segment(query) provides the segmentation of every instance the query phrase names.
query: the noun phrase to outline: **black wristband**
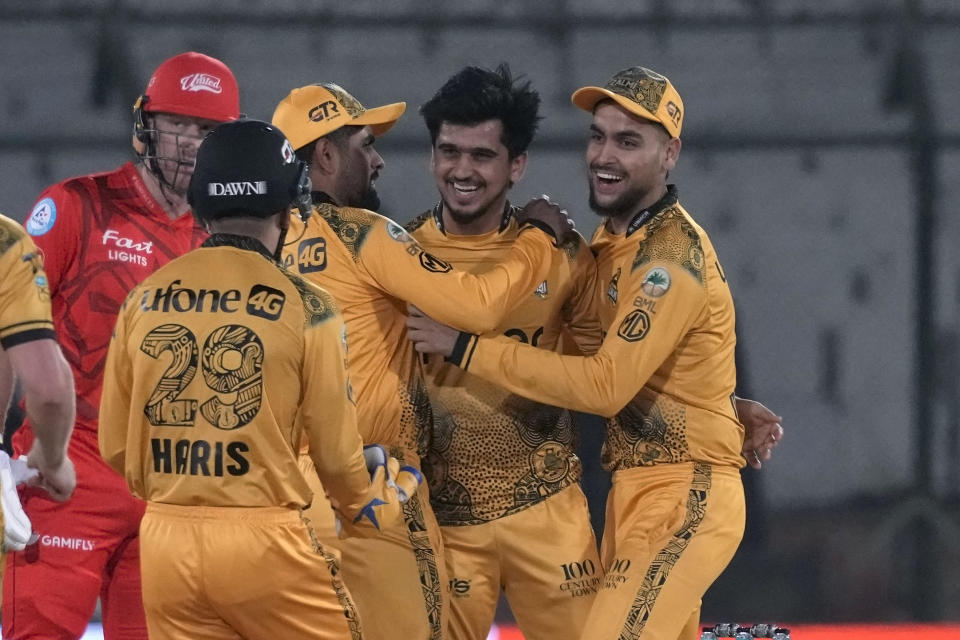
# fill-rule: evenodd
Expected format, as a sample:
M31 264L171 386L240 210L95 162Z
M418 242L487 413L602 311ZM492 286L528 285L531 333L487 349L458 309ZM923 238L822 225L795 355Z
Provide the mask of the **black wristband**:
M477 336L473 334L460 331L451 354L445 358L445 360L459 367L463 366L463 361L469 347Z
M56 335L53 328L39 327L41 328L34 328L12 334L0 339L0 346L5 350L18 345L33 341L45 339L49 339L57 341ZM30 324L40 324L38 322Z

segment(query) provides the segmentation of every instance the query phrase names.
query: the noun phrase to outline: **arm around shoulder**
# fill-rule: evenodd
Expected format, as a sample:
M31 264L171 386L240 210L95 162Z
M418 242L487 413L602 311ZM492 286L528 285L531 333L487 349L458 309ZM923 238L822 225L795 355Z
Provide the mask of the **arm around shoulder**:
M550 235L532 227L522 232L503 261L485 272L474 274L455 269L452 265L428 252L406 233L390 232L391 224L402 232L398 225L387 220L383 229L376 229L370 235L359 260L376 284L390 295L415 305L437 320L466 331L482 333L494 330L514 306L532 294L549 273L551 253L557 250Z

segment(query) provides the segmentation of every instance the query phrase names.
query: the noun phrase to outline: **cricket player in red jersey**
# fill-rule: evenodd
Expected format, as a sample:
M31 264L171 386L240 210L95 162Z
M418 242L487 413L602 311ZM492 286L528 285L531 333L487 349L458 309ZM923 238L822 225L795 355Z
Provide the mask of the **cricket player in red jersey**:
M200 139L218 124L239 118L239 93L233 73L219 60L190 51L173 57L160 64L134 107L133 145L139 159L115 170L66 180L44 190L24 225L44 255L57 338L72 369L76 387L76 422L68 452L77 469L78 487L68 503L54 503L35 490L23 492L24 507L36 531L42 532L39 543L8 555L3 587L2 624L5 638L57 639L81 637L100 597L107 640L134 640L148 638L141 597L138 531L145 504L131 495L123 478L103 462L98 447L98 411L105 358L118 311L128 292L139 282L172 259L199 245L206 236L189 211L186 195ZM34 436L28 422L15 435L13 443L17 453L29 451Z
M73 465L66 453L67 445L75 420L73 380L69 367L55 340L46 275L43 270L42 258L22 227L15 221L0 214L0 418L5 418L15 383L19 381L24 391L26 412L36 427L37 437L28 459L10 459L6 451L0 451L0 523L3 551L21 550L33 542L34 536L30 522L23 510L16 487L23 483L44 486L53 498L62 501L68 499L75 488L76 477ZM0 580L3 574L4 558L0 556Z

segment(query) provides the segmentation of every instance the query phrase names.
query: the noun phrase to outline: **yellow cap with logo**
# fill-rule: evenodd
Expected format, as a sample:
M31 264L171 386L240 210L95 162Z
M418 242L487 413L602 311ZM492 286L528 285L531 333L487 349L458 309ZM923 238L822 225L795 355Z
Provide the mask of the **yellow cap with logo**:
M644 67L632 67L616 73L603 87L584 87L574 92L571 99L575 106L592 113L598 102L605 99L611 99L628 111L645 119L660 123L672 137L678 138L681 132L683 117L683 103L678 93L668 78Z
M370 126L375 137L381 135L390 129L405 111L405 101L370 109L366 108L343 88L333 83L321 83L293 89L278 105L272 117L272 124L278 127L290 141L294 149L299 149L345 125Z

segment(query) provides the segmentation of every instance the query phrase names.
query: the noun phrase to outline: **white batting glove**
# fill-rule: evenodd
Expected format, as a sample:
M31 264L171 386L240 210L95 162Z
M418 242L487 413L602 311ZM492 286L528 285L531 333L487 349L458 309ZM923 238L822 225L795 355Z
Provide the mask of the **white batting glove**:
M15 459L11 460L6 452L0 450L0 504L2 508L4 529L3 534L3 551L20 551L37 540L37 535L32 532L32 525L21 504L16 486L25 483L35 483L39 476L38 471L27 466L26 458Z

